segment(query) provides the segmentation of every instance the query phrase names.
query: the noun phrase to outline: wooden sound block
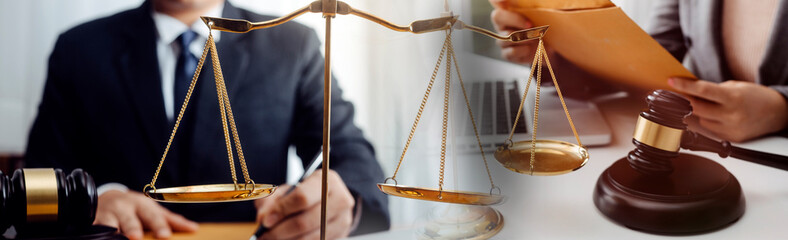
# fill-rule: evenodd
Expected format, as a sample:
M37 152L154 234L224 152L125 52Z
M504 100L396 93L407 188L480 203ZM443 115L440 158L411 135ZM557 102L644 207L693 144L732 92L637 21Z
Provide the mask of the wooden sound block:
M617 161L602 173L598 180L593 199L598 209L611 220L627 227L640 231L663 234L688 234L705 232L724 227L736 221L744 214L745 202L740 185L736 178L721 165L709 159L689 154L680 154L672 160L674 171L666 176L654 176L641 173L632 168L625 157Z

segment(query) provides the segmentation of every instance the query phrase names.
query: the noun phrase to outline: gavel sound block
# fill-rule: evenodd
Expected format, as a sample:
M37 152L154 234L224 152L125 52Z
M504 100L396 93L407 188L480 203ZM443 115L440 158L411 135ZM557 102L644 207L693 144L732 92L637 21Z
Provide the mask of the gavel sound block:
M617 161L602 173L598 180L593 198L598 209L611 220L633 229L647 232L667 234L686 234L710 231L726 226L736 221L743 215L745 208L745 200L738 180L720 164L702 157L678 152L681 144L681 139L688 126L682 121L692 110L689 101L677 94L662 90L657 90L647 97L649 109L640 114L633 139L636 148L625 157Z

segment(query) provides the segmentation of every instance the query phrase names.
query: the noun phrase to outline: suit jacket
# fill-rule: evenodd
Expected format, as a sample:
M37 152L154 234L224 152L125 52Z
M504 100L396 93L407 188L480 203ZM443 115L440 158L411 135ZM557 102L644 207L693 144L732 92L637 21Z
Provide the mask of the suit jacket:
M39 112L30 134L26 158L26 167L83 168L93 176L96 183L119 182L138 192L150 182L164 150L172 127L165 115L155 44L157 40L150 0L140 7L80 25L60 35L49 60L48 75ZM314 31L302 25L292 22L272 28L243 34L223 33L217 47L231 103L251 178L258 183L282 184L286 178L288 148L294 144L301 159L311 159L317 152L322 142L323 84L324 60L320 52L320 43ZM184 119L188 124L181 126L156 184L157 188L198 184L231 183L215 85L210 59L206 61ZM382 171L375 158L372 146L353 123L354 107L342 98L337 84L333 83L330 168L337 172L361 206L361 221L356 233L387 229L389 225L386 196L377 189L375 183L383 179ZM256 213L252 201L236 203L206 204L165 204L169 209L199 221L254 221ZM262 21L273 19L269 16L261 16L225 3L223 17Z
M688 55L690 70L702 79L716 82L720 82L732 79L724 54L721 39L721 24L722 0L661 0L656 6L651 23L647 30L653 37L675 57L681 61ZM773 88L788 98L788 49L786 45L788 41L788 1L783 0L779 3L769 41L759 68L757 80L760 84Z

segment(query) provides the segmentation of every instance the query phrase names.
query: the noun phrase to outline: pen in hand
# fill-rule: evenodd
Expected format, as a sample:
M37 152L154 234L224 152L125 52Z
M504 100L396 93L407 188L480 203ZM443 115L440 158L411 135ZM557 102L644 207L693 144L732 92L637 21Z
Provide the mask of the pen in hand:
M304 179L312 174L317 168L317 167L321 165L323 158L322 152L323 152L322 146L321 146L316 156L305 169L304 172L298 181L281 196L286 196L293 192L293 191ZM250 240L257 240L258 237L270 230L261 223L255 232L253 236L250 237Z

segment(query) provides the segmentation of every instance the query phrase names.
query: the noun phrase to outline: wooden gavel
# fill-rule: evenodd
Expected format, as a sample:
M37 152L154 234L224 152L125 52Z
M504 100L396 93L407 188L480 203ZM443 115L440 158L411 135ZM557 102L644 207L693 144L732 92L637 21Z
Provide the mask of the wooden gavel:
M717 152L721 158L731 157L788 171L788 157L775 154L746 149L734 146L729 141L717 141L686 129L686 125L682 121L692 110L689 102L678 94L665 90L658 90L648 96L649 110L642 112L639 117L633 138L633 142L639 149L642 144L653 148L651 152L662 150L675 153L681 148L696 151ZM629 160L635 169L657 174L670 172L670 166L661 164L657 162L642 162Z
M75 169L69 174L65 174L61 169L43 168L27 168L25 169L17 169L11 177L0 172L0 227L3 231L12 225L16 227L17 233L24 233L28 235L38 235L48 232L54 232L69 228L82 229L91 227L96 214L97 202L97 192L92 177L81 169Z
M784 157L732 147L729 142L718 142L688 130L683 118L691 114L692 108L689 101L680 95L669 91L658 90L653 92L647 97L648 109L640 113L632 140L635 147L627 156L616 161L599 176L593 197L595 206L612 221L636 230L662 234L688 234L705 232L728 226L742 216L746 208L744 195L737 178L721 165L713 160L679 151L681 148L717 152L723 157L731 156L783 169L788 169L788 163Z

